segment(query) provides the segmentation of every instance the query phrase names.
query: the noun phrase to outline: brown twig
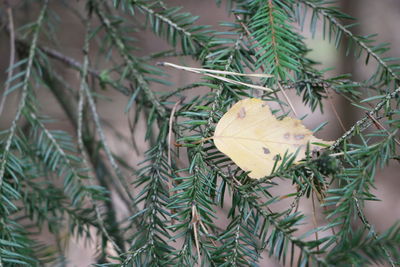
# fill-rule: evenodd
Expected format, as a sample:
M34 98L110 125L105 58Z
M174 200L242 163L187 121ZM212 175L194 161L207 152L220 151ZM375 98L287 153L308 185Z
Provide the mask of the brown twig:
M171 170L171 178L173 175L171 155L171 149L173 126L174 117L176 112L177 107L181 104L184 99L185 98L182 98L178 100L173 107L169 118L169 122L168 141L168 166L170 166ZM168 179L167 183L169 191L169 197L172 197L172 191L173 185L171 179ZM175 218L171 217L171 225L175 224L174 223L174 219ZM172 215L176 213L175 209L172 209L171 212Z
M175 104L172 109L169 120L169 124L168 141L168 166L171 166L171 153L172 135L172 131L174 118L176 111L177 107L181 104L184 99L185 98L180 98Z
M388 136L392 136L393 134L388 131L374 116L368 113L365 114L370 118L377 129L385 131L388 135ZM400 142L395 137L394 140L396 143L396 144L400 146Z
M200 220L201 221L200 217L198 213L195 205L192 205L192 221L194 236L195 240L195 244L198 257L200 263L201 259L200 250L199 246L198 235L198 229L197 224Z
M314 226L314 228L317 228L318 226L316 215L316 211L314 195L315 192L311 192L312 206L313 214L312 219ZM317 243L319 239L318 231L315 231L315 239ZM317 252L321 251L320 250L319 243L317 246Z
M343 122L342 121L339 115L338 114L337 110L333 104L332 101L331 96L330 96L328 91L325 86L322 87L324 88L326 95L327 93L328 101L338 121L341 126L343 131L344 131L345 133L346 129Z
M46 54L50 57L54 59L56 59L71 67L72 67L77 70L82 71L83 67L82 63L81 63L73 58L67 56L56 50L43 46L39 46L40 50ZM100 72L91 68L88 68L88 73L94 76L99 79L101 78L100 76ZM22 40L18 40L19 42Z
M51 58L57 60L61 62L67 66L72 68L80 72L82 71L83 67L82 63L73 58L66 55L58 51L48 47L38 45L37 48L42 52ZM107 81L102 78L100 71L96 70L92 68L88 68L88 74L97 79L108 84L115 89L125 95L129 95L131 94L130 90L126 88L121 86L117 86L116 82L111 81ZM27 47L28 45L25 40L17 37L15 39L15 43L20 46Z
M284 96L288 103L295 116L298 117L298 114L295 109L293 104L290 99L281 85L279 81L277 81L277 84L280 90Z

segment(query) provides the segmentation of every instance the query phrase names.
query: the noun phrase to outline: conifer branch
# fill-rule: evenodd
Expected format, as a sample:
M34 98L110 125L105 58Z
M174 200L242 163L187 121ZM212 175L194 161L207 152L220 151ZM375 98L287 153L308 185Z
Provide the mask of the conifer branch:
M176 50L177 46L177 40L179 37L181 44L181 48L184 55L192 55L199 58L201 52L207 50L207 45L212 37L209 33L211 33L207 26L199 26L194 24L198 17L194 16L189 13L179 13L180 8L169 8L161 1L156 1L150 5L141 1L127 0L122 4L123 8L131 13L136 9L145 13L154 34L164 37ZM113 4L118 7L119 3Z
M357 43L359 46L365 50L367 54L374 58L378 63L380 65L391 75L394 80L400 81L400 78L390 66L375 52L373 50L370 46L359 37L353 34L347 27L343 25L332 15L328 13L326 8L307 0L296 0L311 8L316 12L327 18L335 27Z
M246 201L249 206L256 211L264 218L269 221L270 224L274 226L274 228L285 236L289 240L303 252L314 261L321 266L329 266L329 264L323 259L315 255L316 253L308 249L306 244L302 241L296 238L290 234L294 231L289 228L283 228L276 219L276 217L279 217L279 214L269 214L264 210L263 205L257 202L258 197L254 198L252 194L256 195L258 193L254 193L252 188L248 191L244 189L239 186L235 186L235 189L244 201ZM226 176L216 165L210 165L226 182L230 182L230 177Z
M56 50L42 45L38 45L38 49L42 52L49 56L49 57L59 61L72 68L80 72L83 70L83 66L80 62L75 59L64 54ZM101 83L109 85L116 90L125 95L130 95L130 90L122 86L117 85L114 81L102 77L101 73L97 70L89 67L88 69L88 73L97 79ZM25 47L27 45L26 41L21 39L17 39L16 42L20 45Z
M84 91L88 100L89 106L96 126L96 130L99 136L105 152L109 161L113 168L115 172L115 173L122 185L130 199L134 199L129 189L129 187L125 178L123 174L112 153L107 141L106 140L105 136L96 107L96 103L95 103L92 95L87 85L88 84L84 84Z
M131 54L129 54L124 43L121 39L116 33L114 28L108 19L102 11L96 6L96 13L103 24L107 30L109 32L117 47L119 52L123 58L128 67L137 81L139 86L140 86L148 99L152 104L160 115L160 116L164 116L166 113L164 106L159 102L154 93L149 87L142 74L137 71L135 67L138 63Z
M177 198L174 202L179 203L184 202L186 212L182 213L186 215L185 217L189 216L186 220L192 221L193 220L198 220L202 223L203 218L207 220L203 223L210 224L210 220L205 218L209 217L211 212L208 207L211 203L211 199L207 192L211 189L203 188L208 186L209 182L205 179L208 171L205 168L203 159L204 147L204 143L193 150L193 158L192 162L193 164L189 169L191 176L185 179L185 187L189 186L191 188L191 192L184 193L180 194L176 193ZM221 96L225 86L220 82L218 85L218 89L214 92L213 100L206 124L204 129L203 136L207 137L211 131L212 122L213 124L215 117L220 105ZM191 248L191 242L194 242L189 234L192 230L197 231L198 229L194 228L193 225L187 222L182 222L182 226L185 226L186 237L184 245L180 253L185 256L184 250ZM243 36L241 35L239 39L235 42L234 46L230 48L230 53L227 58L226 62L224 66L224 71L228 71L230 69L235 51L239 48L239 44ZM194 208L200 212L196 218L191 218L188 214ZM199 241L196 238L196 247L199 251ZM187 262L193 264L195 263L189 260L192 257L187 257ZM200 254L198 253L197 263L200 264ZM178 186L174 189L176 190L181 187ZM184 187L180 189L187 191Z
M16 34L11 24L20 25L20 6L15 6L1 21L5 27L0 28L9 38L11 54L4 94L21 92L14 116L8 129L0 133L0 195L0 266L58 264L66 266L67 260L59 233L68 228L69 236L89 240L96 231L97 266L194 266L257 265L265 252L284 265L299 266L368 266L375 263L396 266L399 261L400 228L398 223L378 234L362 209L367 202L379 200L372 192L379 168L384 168L394 159L398 160L398 134L400 125L398 58L382 56L389 48L387 44L374 44L373 35L359 36L351 32L352 25L343 25L341 20L353 19L325 0L247 0L228 1L231 18L217 28L200 24L198 18L178 7L168 6L161 0L124 0L102 1L84 0L87 9L82 12L71 1L63 12L76 15L79 26L85 28L82 61L54 49L59 43L57 27L49 1L43 0L35 22L22 25ZM211 141L216 123L234 103L245 98L259 98L272 104L272 113L277 112L283 120L287 113L284 109L285 99L276 92L292 89L313 112L318 107L323 110L328 88L367 112L326 151L319 153L307 153L306 158L295 164L297 155L287 153L275 160L274 168L269 175L257 180L249 178L252 174L239 167ZM348 41L346 54L353 52L358 59L362 54L376 62L377 69L363 81L355 82L347 75L326 78L326 73L315 67L317 62L306 57L309 49L302 33L292 23L297 22L303 28L307 11L311 11L310 33L321 29L315 25L322 23L322 35L339 46L343 36ZM102 97L114 98L115 91L102 96L96 86L116 89L127 102L125 109L133 142L137 131L145 132L143 144L133 147L134 157L143 160L137 168L121 154L113 152L105 131L131 149L130 140L124 136L126 128L114 129L101 118L98 109ZM72 127L67 127L76 137L49 124L54 117L40 115L47 100L36 95L47 90L55 96L58 108L67 116ZM155 60L164 62L168 56L172 61L163 65L203 74L202 81L172 87L167 74L154 65ZM139 56L135 52L141 48L135 37L148 28L146 33L166 41L171 47ZM324 219L321 227L305 219L304 211L297 207L299 202L312 198L315 193L326 213L314 214ZM31 235L47 227L56 239L57 245L40 246ZM52 65L59 62L79 75L79 91L70 86L75 83ZM280 193L278 178L294 185L290 192ZM197 61L200 67L184 67L187 55ZM170 91L158 90L154 83L170 86ZM129 215L124 216L119 199L126 205ZM232 120L236 121L248 116L241 111ZM49 42L40 43L44 28ZM15 52L22 60L16 62L11 58ZM248 153L239 156L253 157L250 144ZM272 207L276 204L284 205L278 212ZM0 115L2 104L11 98L0 100ZM353 135L361 142L350 142ZM259 92L264 86L273 90ZM377 129L365 132L373 124ZM128 177L124 171L135 173ZM320 210L313 205L313 212Z
M359 120L345 133L339 138L335 141L335 143L329 148L332 150L338 148L341 143L352 136L357 131L364 127L370 122L371 122L371 117L376 115L381 109L400 93L400 87L389 93L388 93L372 110L367 113L368 115Z
M149 15L157 17L159 19L170 26L171 27L175 28L176 30L180 32L188 38L193 39L193 41L202 49L204 49L205 46L204 46L203 42L200 41L194 38L193 38L192 33L186 30L185 28L181 27L176 23L167 17L162 15L163 14L158 13L154 10L142 4L137 3L134 5L136 5L149 14Z
M353 197L356 204L357 210L358 215L363 224L365 225L372 235L375 240L378 241L378 236L366 217L360 205L359 200L355 197ZM388 260L392 267L395 267L396 265L390 253L386 247L382 243L381 247L385 254Z
M9 133L4 150L2 156L0 168L0 192L2 188L5 170L6 165L8 156L10 152L12 141L14 137L17 128L17 124L20 119L27 100L29 85L29 81L31 77L31 73L32 69L33 61L36 53L37 43L41 27L48 7L48 0L45 0L36 23L29 52L26 70L23 82L22 93L20 101L17 108L17 112L15 116L9 129Z
M84 57L83 62L83 66L81 74L81 78L79 90L78 117L77 138L78 136L78 147L83 159L83 164L90 169L86 153L84 146L82 134L83 132L83 108L85 100L85 94L88 87L87 80L89 69L89 64L90 32L91 28L90 23L91 17L88 13L88 15L85 27L86 32L84 41L83 50ZM113 231L113 236L115 240L111 237L109 232L107 231L105 222L102 218L98 203L92 198L93 204L98 222L100 228L104 235L114 248L116 252L120 254L124 252L124 242L122 238L119 233L119 229ZM94 185L94 179L91 173L89 173L89 181L92 186ZM106 140L103 139L103 145ZM119 226L115 225L114 228Z

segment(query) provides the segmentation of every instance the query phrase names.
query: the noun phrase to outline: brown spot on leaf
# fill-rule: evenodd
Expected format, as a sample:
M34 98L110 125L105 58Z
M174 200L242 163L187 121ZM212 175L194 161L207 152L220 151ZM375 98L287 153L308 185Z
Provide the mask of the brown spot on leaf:
M246 117L246 111L244 107L242 107L239 111L237 115L238 118L242 119Z
M278 154L276 154L273 158L274 161L282 159L280 158L282 157Z
M285 133L283 137L285 138L283 139L289 140L290 138L290 133Z
M268 148L264 147L263 148L263 153L266 154L270 154L270 150Z
M296 134L298 135L294 135L295 140L300 140L304 139L305 135L303 134Z

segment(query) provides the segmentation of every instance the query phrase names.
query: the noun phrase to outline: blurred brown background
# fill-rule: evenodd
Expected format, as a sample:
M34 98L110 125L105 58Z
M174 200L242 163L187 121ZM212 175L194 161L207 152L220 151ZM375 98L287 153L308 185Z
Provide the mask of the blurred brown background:
M358 34L380 33L378 37L379 42L390 42L392 49L388 54L395 57L400 55L400 0L343 0L339 2L344 11L357 18L361 26L356 28ZM369 202L366 208L367 216L375 226L377 231L385 230L400 218L399 194L400 184L400 168L398 163L394 163L377 175L375 192L382 202ZM109 101L103 101L98 105L100 114L112 127L106 127L108 139L113 151L122 157L130 159L131 164L136 164L139 159L128 144L123 139L114 137L112 129L116 129L128 139L130 138L127 117L124 111L128 98L110 89L102 93L113 99ZM54 25L59 45L56 49L69 56L81 62L82 58L81 48L83 43L84 29L79 19L63 6L62 1L51 0L51 7L60 17L59 25ZM314 38L307 41L315 50L309 55L322 63L321 68L330 67L336 67L332 74L347 73L354 73L354 80L362 80L371 70L370 66L365 66L363 60L357 61L351 56L347 57L318 35ZM219 22L234 19L227 16L226 7L216 8L214 0L166 0L167 6L183 6L185 10L200 16L199 24L206 24L218 27ZM308 128L312 128L326 120L330 123L319 136L332 140L340 136L343 131L333 115L329 105L325 106L325 114L318 114L308 117L305 121ZM38 89L37 93L42 105L44 113L59 120L55 127L71 131L70 124L54 98L47 90ZM90 243L76 242L72 240L69 244L68 255L70 259L70 266L90 266L95 248ZM146 30L134 34L138 41L137 46L141 49L138 53L142 55L168 49L167 43ZM335 97L333 101L347 129L363 114L355 109L345 100ZM0 90L4 89L5 71L8 66L9 51L8 36L2 31L0 35ZM17 104L18 93L13 93L7 100L5 111L0 119L0 129L8 128ZM38 9L32 8L26 8L14 13L16 26L20 26L27 22L36 19ZM179 86L195 81L199 81L201 77L183 72L167 70L171 75L170 80L174 82ZM67 69L63 64L56 63L58 70L71 85L74 89L78 90L79 74L75 71ZM84 1L64 0L68 5L75 6L78 12L84 12ZM270 260L265 252L259 266L281 266L273 260ZM146 148L143 142L143 129L137 129L135 138L142 151ZM301 116L308 113L308 109L303 107L293 94L289 96L295 100L295 105ZM300 202L301 208L307 215L311 216L312 211L310 203ZM155 85L152 90L159 91L172 89L165 86ZM325 224L322 216L317 216L318 224ZM189 59L185 63L194 67L196 63ZM19 6L20 0L11 1L13 6ZM307 26L304 30L305 35L309 36ZM48 238L44 232L42 239ZM123 215L124 210L118 212Z

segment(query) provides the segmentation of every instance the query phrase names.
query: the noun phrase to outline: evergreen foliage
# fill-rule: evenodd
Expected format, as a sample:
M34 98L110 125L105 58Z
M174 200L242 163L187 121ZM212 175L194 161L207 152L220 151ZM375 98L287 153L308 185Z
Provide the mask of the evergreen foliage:
M377 264L400 265L400 225L396 223L384 232L378 233L363 212L367 202L380 200L372 193L377 171L399 160L400 96L400 59L385 56L389 44L375 44L374 35L360 36L352 32L354 18L341 12L330 0L233 0L225 2L231 21L222 22L218 29L198 23L197 17L161 0L85 0L83 10L77 10L70 1L60 1L67 11L80 20L85 31L81 62L64 55L56 35L58 16L51 0L25 0L12 8L7 0L1 8L2 30L9 40L11 57L2 98L5 102L8 95L18 94L18 103L11 121L0 134L0 266L69 266L62 241L67 237L96 241L95 266L258 266L263 251L285 266L365 266ZM310 155L299 164L293 164L294 155L283 155L283 162L271 175L259 180L252 180L228 158L216 149L211 139L216 123L233 103L245 97L258 97L279 107L274 112L281 118L289 114L292 105L285 92L292 89L313 113L318 107L322 112L328 103L329 94L338 94L366 113L320 155ZM139 166L131 166L130 162L112 151L105 134L107 125L98 112L98 107L103 104L102 90L112 90L126 98L126 109L132 136L139 130L138 122L145 120L145 142L148 148L144 154L133 145L132 155L139 152L144 159ZM317 63L306 57L309 51L301 29L321 36L338 47L345 46L345 52L376 68L367 80L354 81L350 75L330 77L316 68ZM193 59L205 69L243 73L253 72L269 74L273 77L254 81L247 76L219 74L220 78L230 78L234 83L208 76L201 77L198 82L179 87L171 84L163 66L155 66L155 61ZM45 90L54 95L74 130L69 132L53 128L54 118L47 117L37 93ZM139 57L134 31L147 29L170 45L169 50ZM323 208L324 226L317 226L298 209L299 200L307 199ZM79 87L74 89L53 65L60 61L79 75ZM26 8L40 7L33 20L14 26L14 15ZM297 190L288 195L276 195L276 189L280 180L290 181ZM55 244L37 242L37 234L47 229L54 236ZM293 201L283 210L274 209L274 205L289 198ZM155 92L154 83L169 85L170 92ZM261 91L244 85L255 83L273 90ZM122 219L117 216L122 204L128 212ZM306 233L299 230L301 224L310 224ZM220 228L222 220L227 220L226 229ZM216 1L214 8L223 6L222 1ZM121 139L123 135L114 129L115 136ZM209 89L196 91L200 86ZM117 198L123 202L117 206Z

